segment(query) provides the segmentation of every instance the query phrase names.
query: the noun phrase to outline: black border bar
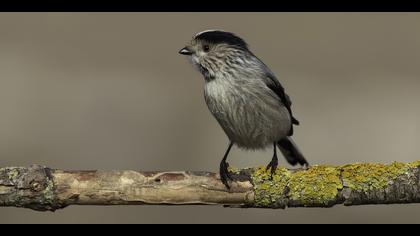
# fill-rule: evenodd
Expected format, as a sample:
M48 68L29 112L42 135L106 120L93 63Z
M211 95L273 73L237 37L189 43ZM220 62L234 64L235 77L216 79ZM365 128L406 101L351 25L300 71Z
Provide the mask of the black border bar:
M413 0L386 1L358 0L257 0L190 0L105 0L101 1L85 0L57 0L53 1L39 0L5 0L0 2L0 11L27 12L140 12L225 12L317 12L416 12L420 10L420 4Z

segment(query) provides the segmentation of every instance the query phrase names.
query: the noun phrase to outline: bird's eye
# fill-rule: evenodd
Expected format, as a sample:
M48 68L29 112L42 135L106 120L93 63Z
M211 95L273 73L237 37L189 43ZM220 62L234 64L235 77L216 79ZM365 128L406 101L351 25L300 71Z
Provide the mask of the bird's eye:
M203 48L204 52L208 52L210 49L209 45L204 45Z

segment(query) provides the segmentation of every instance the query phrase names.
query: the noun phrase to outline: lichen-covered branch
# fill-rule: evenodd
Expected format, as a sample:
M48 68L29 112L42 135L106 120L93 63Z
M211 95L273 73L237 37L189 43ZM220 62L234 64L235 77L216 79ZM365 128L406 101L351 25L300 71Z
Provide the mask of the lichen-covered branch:
M219 179L218 175L208 172L148 172L126 171L68 171L51 169L46 167L35 165L28 168L20 167L10 167L0 169L0 206L6 206L23 207L41 211L53 211L71 205L222 205L234 207L255 208L316 207L330 207L337 204L351 205L376 204L420 203L420 161L412 163L393 163L389 165L375 164L352 164L341 166L331 166L317 165L305 170L288 170L280 167L273 176L264 167L239 170L231 169L234 178L231 189L226 189Z

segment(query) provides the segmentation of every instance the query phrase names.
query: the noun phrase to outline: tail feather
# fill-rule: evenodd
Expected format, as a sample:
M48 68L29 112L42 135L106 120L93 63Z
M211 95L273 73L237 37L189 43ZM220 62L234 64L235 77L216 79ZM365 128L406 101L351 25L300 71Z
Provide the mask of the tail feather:
M290 137L287 137L277 142L277 145L285 158L287 162L294 166L298 164L302 165L303 166L309 166L309 164L306 160L303 155L294 142Z

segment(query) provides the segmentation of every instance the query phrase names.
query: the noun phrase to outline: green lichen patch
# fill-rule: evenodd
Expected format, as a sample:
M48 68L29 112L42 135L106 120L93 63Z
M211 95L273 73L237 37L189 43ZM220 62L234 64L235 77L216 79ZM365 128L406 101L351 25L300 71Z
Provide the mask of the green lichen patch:
M229 166L228 168L228 172L235 174L240 174L241 169L237 168L238 167Z
M329 206L334 204L338 196L338 193L343 187L340 177L340 171L334 167L328 166L315 165L309 169L293 173L290 178L288 186L289 190L288 197L293 201L305 206Z
M43 191L42 193L44 197L45 200L45 204L49 205L53 204L56 200L55 189L55 185L53 181L54 180L48 179L47 185Z
M409 169L416 165L420 164L420 163L413 163L407 164L395 162L389 165L380 164L362 163L351 164L340 167L341 171L342 179L345 186L355 190L366 192L373 189L385 188L389 183L390 181L394 180L403 174L407 173Z
M7 172L8 174L8 176L9 180L14 182L19 175L19 170L16 168L14 168Z
M285 195L290 177L291 173L285 168L277 168L275 174L271 175L271 170L267 170L266 167L260 167L255 169L255 170L251 177L254 186L255 196L255 205L258 207L264 207L281 208L286 206L287 202Z

